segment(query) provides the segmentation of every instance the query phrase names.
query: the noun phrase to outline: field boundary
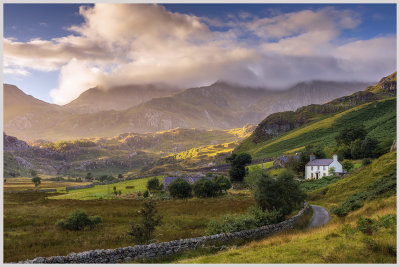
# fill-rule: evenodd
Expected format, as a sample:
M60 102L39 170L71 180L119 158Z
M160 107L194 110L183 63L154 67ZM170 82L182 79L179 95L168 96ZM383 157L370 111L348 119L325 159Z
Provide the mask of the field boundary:
M306 202L304 202L304 208L298 212L298 214L285 221L276 224L268 225L253 229L230 233L224 233L213 235L185 239L175 240L167 242L158 243L154 243L147 245L137 245L114 249L103 249L93 250L77 253L71 253L65 256L38 257L32 260L21 261L17 263L24 263L28 264L35 263L113 263L130 262L136 260L150 260L162 257L170 256L177 253L187 250L194 250L205 246L206 244L218 247L226 247L227 243L237 240L252 240L262 238L285 229L293 229L296 223L308 210L311 206Z

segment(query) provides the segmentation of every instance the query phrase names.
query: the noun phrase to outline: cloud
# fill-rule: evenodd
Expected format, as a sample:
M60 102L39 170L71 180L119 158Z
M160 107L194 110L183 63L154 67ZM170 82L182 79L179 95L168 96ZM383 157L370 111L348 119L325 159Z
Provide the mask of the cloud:
M81 7L79 13L84 19L84 24L69 27L71 34L63 37L50 40L33 39L27 42L19 42L12 38L4 39L5 62L5 73L27 75L31 69L45 71L60 70L59 85L50 92L55 103L64 104L74 99L87 89L99 85L106 87L128 84L153 83L162 83L181 88L206 85L219 80L250 86L277 88L283 88L300 81L316 79L337 80L376 80L395 69L396 41L395 36L387 36L364 40L342 40L338 44L342 31L356 28L361 22L360 17L352 11L332 8L324 8L317 10L305 10L283 14L276 12L268 17L256 17L249 13L230 14L228 20L209 18L170 12L162 6L151 4L96 4L92 7ZM221 30L210 30L209 25Z

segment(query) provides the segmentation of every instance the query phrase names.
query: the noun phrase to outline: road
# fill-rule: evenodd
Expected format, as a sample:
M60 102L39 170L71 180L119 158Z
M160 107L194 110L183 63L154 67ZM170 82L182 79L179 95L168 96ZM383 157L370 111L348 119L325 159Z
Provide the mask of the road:
M320 206L312 205L311 206L313 210L313 216L311 220L306 229L315 228L315 227L319 227L329 222L330 218L330 215L328 211L324 208Z

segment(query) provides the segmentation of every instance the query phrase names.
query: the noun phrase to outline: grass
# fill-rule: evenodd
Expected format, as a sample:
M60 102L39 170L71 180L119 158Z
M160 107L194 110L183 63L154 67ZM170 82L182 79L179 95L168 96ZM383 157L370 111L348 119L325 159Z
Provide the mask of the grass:
M4 193L4 261L9 262L34 258L40 256L66 255L72 252L78 252L95 249L115 248L134 245L126 233L129 229L129 224L138 219L138 211L142 204L142 200L128 199L79 200L63 199L47 199L48 193L32 193L10 194ZM245 213L250 206L255 204L253 199L245 194L229 194L223 197L205 199L173 200L156 201L157 211L163 217L161 226L156 229L154 236L159 242L199 236L206 234L208 221L212 218L229 213ZM77 208L83 209L91 216L99 215L103 220L103 224L92 230L86 230L77 232L58 229L55 225L56 221L66 217Z
M255 241L240 247L231 247L224 251L215 253L204 253L200 255L185 256L176 259L176 263L396 263L396 233L388 229L381 229L370 236L359 232L349 235L342 231L344 225L348 224L355 228L357 220L361 217L375 218L389 214L396 214L397 210L396 205L397 199L395 195L383 195L375 199L364 202L362 207L351 212L346 217L338 217L331 213L331 220L325 227L312 229L306 231L302 230L287 231L259 241ZM396 174L396 152L390 152L375 160L369 165L354 171L349 175L336 182L326 185L309 193L309 203L323 206L329 209L334 206L339 204L352 194L365 191L368 186L381 179Z
M71 186L89 184L86 182L63 181L58 182L54 181L51 181L45 178L42 178L41 184L37 187L36 188L32 182L32 178L26 177L19 177L17 178L6 178L4 183L3 186L5 192L14 191L36 190L47 189L55 189L60 190L64 189L65 192L65 186Z
M263 167L261 168L266 169L272 167L273 167L273 161L269 161L271 162L266 162L258 164L250 165L248 166L249 170L250 171L255 168L258 167Z
M244 140L239 147L237 152L243 152L250 153L255 159L282 155L299 151L305 146L311 144L315 145L332 146L336 145L335 137L340 130L350 125L362 122L366 128L369 136L381 141L389 139L394 140L396 135L396 99L388 99L361 105L310 124L297 128L275 138L256 144L252 141L252 136Z
M67 199L84 200L107 199L115 198L116 197L112 194L114 185L117 191L121 190L123 195L131 194L137 192L142 192L146 190L147 181L153 177L148 178L138 179L123 181L116 183L105 185L97 185L91 188L74 190L66 192L65 190L59 190L60 193L65 193L65 194L54 196L49 197L49 199ZM162 177L158 177L159 181L162 182ZM127 186L132 187L134 188L126 188Z
M317 180L309 180L301 184L300 187L306 192L310 192L336 182L342 179L340 178L342 177L334 176L327 176Z

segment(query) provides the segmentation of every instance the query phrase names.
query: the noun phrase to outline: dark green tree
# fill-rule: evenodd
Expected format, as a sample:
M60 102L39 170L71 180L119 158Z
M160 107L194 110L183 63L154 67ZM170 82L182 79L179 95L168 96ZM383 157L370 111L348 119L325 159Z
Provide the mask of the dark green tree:
M152 192L157 191L162 189L162 185L157 177L155 177L149 180L148 181L146 186L149 191Z
M171 197L175 198L179 198L184 199L192 197L192 188L188 181L185 180L181 178L178 178L170 184L169 183L168 190L169 192Z
M201 198L212 197L216 195L217 188L213 182L206 178L202 178L194 183L193 186L193 192L195 196Z
M239 154L234 153L225 160L229 163L230 163L231 167L229 174L231 181L243 181L244 178L246 174L246 170L245 166L251 163L252 159L250 154L244 153Z
M216 191L220 194L221 194L223 190L225 192L228 190L232 187L232 185L229 179L228 179L223 175L219 175L213 178L213 182L215 186Z
M341 130L339 134L335 137L338 146L343 144L349 146L354 140L358 139L363 140L367 134L367 132L365 129L364 125L360 124L358 125L352 125L351 127L347 127Z
M32 179L33 184L34 182L35 187L36 187L41 184L41 178L37 176L33 178Z
M349 171L354 168L354 163L353 165L352 161L348 160L344 160L342 163L343 170L344 169L347 171Z
M374 158L377 156L378 144L379 144L377 140L373 138L369 137L366 137L362 143L361 145L361 149L363 152L363 157L366 158Z
M67 230L71 230L76 231L81 230L87 227L93 228L96 224L100 224L102 221L101 217L97 216L95 216L89 217L87 213L83 210L79 209L77 209L68 217L59 221L55 224L59 227Z
M126 233L132 237L134 242L140 244L147 244L151 241L153 232L157 226L161 224L162 217L157 215L157 211L153 200L149 200L144 202L141 209L139 213L140 218L138 223L134 224L131 224L131 230Z
M275 179L274 179L267 174L262 173L260 177L256 180L255 184L254 197L258 207L260 207L263 211L267 210L270 211L279 209L278 193L278 185Z
M123 177L123 175L122 174L118 174L118 179L122 179Z
M353 141L350 146L351 154L351 158L356 159L364 158L363 157L364 153L362 147L362 143L364 142L359 139L357 139Z
M89 172L88 172L85 177L86 180L91 181L93 180L93 177L91 173Z

